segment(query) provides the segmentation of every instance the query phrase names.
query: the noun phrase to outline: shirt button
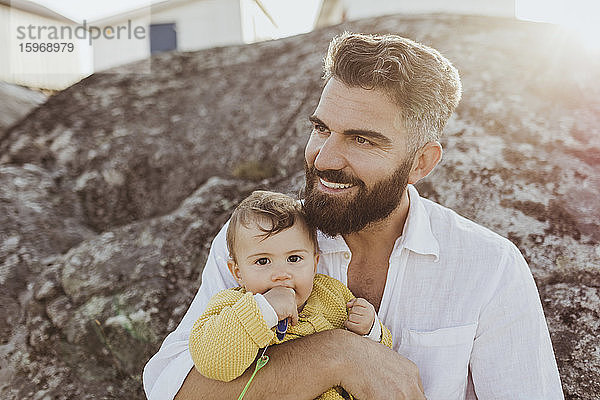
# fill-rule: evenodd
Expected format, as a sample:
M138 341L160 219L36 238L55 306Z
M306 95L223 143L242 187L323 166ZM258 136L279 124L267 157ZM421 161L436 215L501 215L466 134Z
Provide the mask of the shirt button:
M345 252L344 254L344 258L346 259L350 259L350 254L349 252Z

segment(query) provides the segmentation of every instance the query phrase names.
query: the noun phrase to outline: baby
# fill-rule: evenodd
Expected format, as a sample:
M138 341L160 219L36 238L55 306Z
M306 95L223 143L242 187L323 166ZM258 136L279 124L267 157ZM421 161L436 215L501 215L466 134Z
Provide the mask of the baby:
M348 288L339 281L316 272L319 256L315 230L307 225L300 203L283 194L265 191L255 191L238 205L231 217L227 231L227 244L230 256L227 266L240 287L219 292L210 301L205 311L195 323L190 334L189 347L196 368L203 376L223 381L230 381L242 375L254 361L261 348L321 331L344 327L353 332L383 343L391 348L392 344L391 332L378 320L374 307L364 299L354 297ZM342 387L335 387L322 394L318 399L340 399L349 397ZM286 334L280 341L273 330L278 322L287 319L291 323Z

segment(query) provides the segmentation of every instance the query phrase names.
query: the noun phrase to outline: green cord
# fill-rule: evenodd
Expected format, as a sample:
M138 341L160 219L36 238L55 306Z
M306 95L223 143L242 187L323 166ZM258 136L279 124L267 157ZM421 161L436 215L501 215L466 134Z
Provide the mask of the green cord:
M266 365L270 358L266 355L262 355L257 361L255 369L248 382L242 392L238 398L238 400L242 400L250 385L254 377L259 370Z

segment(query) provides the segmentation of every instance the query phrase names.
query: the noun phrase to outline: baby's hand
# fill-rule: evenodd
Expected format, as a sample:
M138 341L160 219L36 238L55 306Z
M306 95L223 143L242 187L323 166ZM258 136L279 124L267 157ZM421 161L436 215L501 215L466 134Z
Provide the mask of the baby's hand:
M291 325L296 325L298 321L298 313L294 289L278 286L267 291L263 295L273 308L277 315L279 321L283 320L289 317L291 320Z
M375 315L376 315L374 306L366 300L362 298L356 298L347 303L347 308L349 308L348 315L348 319L345 323L345 327L349 330L360 335L365 335L369 334L375 320Z

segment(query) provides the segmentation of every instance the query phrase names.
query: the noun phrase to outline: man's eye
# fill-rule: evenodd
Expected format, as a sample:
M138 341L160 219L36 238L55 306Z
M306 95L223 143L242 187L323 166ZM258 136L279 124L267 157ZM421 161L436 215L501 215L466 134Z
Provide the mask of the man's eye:
M321 125L315 125L313 129L318 132L321 133L326 133L328 130L325 126Z
M255 264L262 265L266 265L271 261L268 258L264 257L263 258L259 258L259 259L255 261Z
M297 255L290 255L287 259L288 262L295 263L300 262L302 259L302 257Z
M360 136L356 136L355 139L355 141L359 144L370 144L370 141L366 139L365 138Z

